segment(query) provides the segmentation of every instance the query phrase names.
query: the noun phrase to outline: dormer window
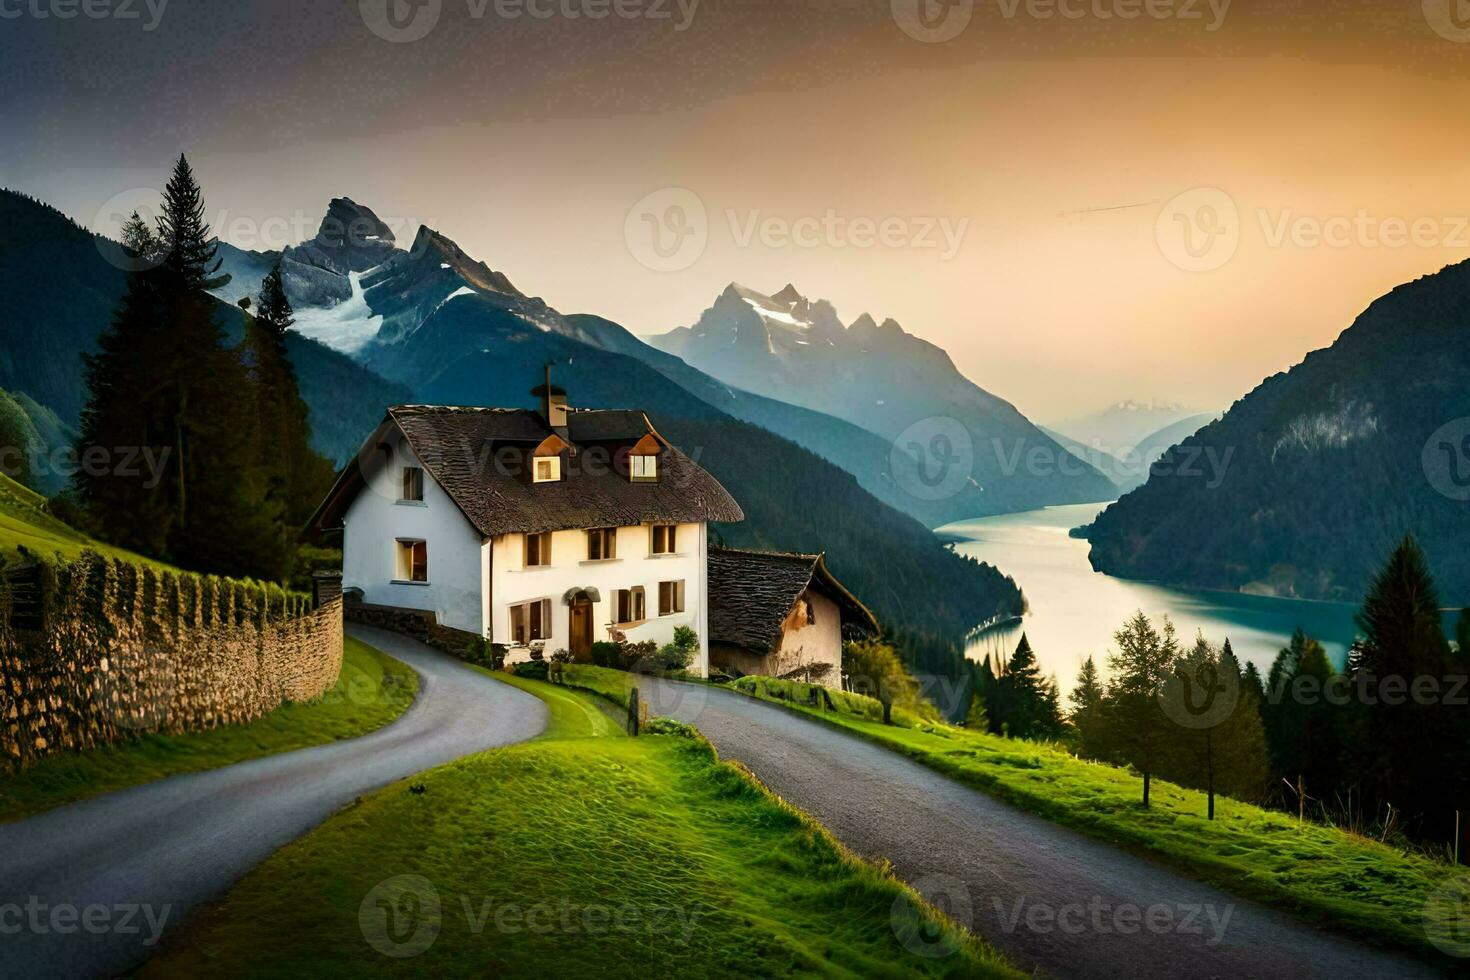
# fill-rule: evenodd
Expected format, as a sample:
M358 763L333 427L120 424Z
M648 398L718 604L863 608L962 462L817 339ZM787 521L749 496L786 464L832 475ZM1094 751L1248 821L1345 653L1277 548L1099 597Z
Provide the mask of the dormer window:
M561 479L560 457L536 457L534 461L533 481L537 483L556 482Z
M654 455L632 455L630 459L630 477L633 482L656 482L658 478L658 457Z
M659 455L663 450L663 445L652 432L647 432L629 451L629 478L631 482L657 482L659 478Z

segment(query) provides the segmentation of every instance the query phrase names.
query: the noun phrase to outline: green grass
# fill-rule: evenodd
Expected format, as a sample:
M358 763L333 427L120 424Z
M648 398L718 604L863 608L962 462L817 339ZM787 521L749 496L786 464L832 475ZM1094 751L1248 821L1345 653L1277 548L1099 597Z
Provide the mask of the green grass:
M748 676L730 686L745 694L781 704L900 753L943 774L1037 814L1135 852L1161 858L1185 873L1363 939L1443 959L1425 932L1433 928L1441 937L1470 935L1470 907L1441 901L1425 904L1434 891L1466 870L1326 826L1216 795L1216 820L1206 820L1206 794L1153 779L1150 809L1141 807L1141 778L1127 769L1083 760L1054 745L1017 740L903 717L896 711L894 726L874 721L875 700L854 713L810 709L798 703L806 694L785 681Z
M169 567L124 550L103 544L61 522L47 511L45 498L0 473L0 557L14 558L20 548L24 547L42 558L50 558L58 554L69 560L75 560L85 550L97 551L105 556L162 568Z
M405 665L355 639L346 638L342 670L334 687L315 701L286 704L250 723L179 735L144 734L132 741L86 751L50 757L14 775L0 775L0 821L15 819L70 802L173 775L219 767L250 759L363 735L395 720L411 703L418 690L418 676Z
M238 975L261 976L515 975L585 977L826 975L860 977L1015 976L983 943L945 922L888 872L855 858L809 818L767 793L744 769L720 761L698 733L625 737L592 696L548 684L496 676L547 701L552 726L537 740L468 757L374 793L277 853L181 931L141 972L154 976ZM393 940L433 941L419 955L391 958L369 944L365 935L400 953ZM948 956L922 956L905 949L904 941L945 944ZM386 909L400 910L402 930L385 935Z

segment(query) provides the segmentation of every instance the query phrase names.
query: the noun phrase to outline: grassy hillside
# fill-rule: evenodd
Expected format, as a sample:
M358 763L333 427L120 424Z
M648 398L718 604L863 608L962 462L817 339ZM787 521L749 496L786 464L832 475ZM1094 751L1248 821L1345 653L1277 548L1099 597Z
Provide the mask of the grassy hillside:
M718 761L710 745L693 731L625 738L589 696L531 681L513 681L549 702L551 726L535 741L468 757L375 793L277 853L173 939L141 972L144 976L181 977L217 972L221 964L246 964L251 975L389 976L405 975L604 976L1014 976L992 950L944 921L890 874L846 852L822 827L762 789L742 768ZM922 930L928 956L909 952L903 941ZM951 955L934 957L934 943L949 944Z
M101 544L63 523L48 512L45 498L0 473L0 556L13 560L21 546L38 555L48 557L59 554L67 558L76 558L84 550L90 549L112 557L141 562L147 560L130 552Z

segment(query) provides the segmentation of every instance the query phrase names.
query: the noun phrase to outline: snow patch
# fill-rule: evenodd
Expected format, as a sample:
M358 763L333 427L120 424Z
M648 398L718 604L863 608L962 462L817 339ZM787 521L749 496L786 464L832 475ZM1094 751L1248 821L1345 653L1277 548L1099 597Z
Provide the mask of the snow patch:
M343 353L351 355L359 352L376 336L382 324L382 317L373 315L365 299L365 292L361 284L363 273L353 272L348 275L351 289L350 297L331 307L304 307L294 311L294 330L302 335Z

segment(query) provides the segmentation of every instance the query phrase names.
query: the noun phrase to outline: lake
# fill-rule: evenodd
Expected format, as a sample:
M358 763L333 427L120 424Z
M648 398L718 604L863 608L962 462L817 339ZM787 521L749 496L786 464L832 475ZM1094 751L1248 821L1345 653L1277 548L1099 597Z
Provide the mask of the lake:
M1228 637L1238 658L1254 662L1263 675L1298 625L1323 643L1335 665L1341 669L1355 634L1355 605L1244 595L1226 592L1180 590L1111 577L1094 571L1088 561L1089 542L1067 536L1071 528L1090 523L1107 504L1087 504L1051 508L954 524L941 529L948 536L965 539L955 545L958 552L992 564L1016 580L1028 599L1030 609L1024 620L980 631L971 638L967 653L976 660L991 653L1008 657L1025 631L1044 673L1055 673L1063 692L1071 689L1083 659L1092 654L1104 675L1113 632L1140 609L1156 621L1165 614L1173 621L1183 646L1191 645L1198 630L1218 646Z

